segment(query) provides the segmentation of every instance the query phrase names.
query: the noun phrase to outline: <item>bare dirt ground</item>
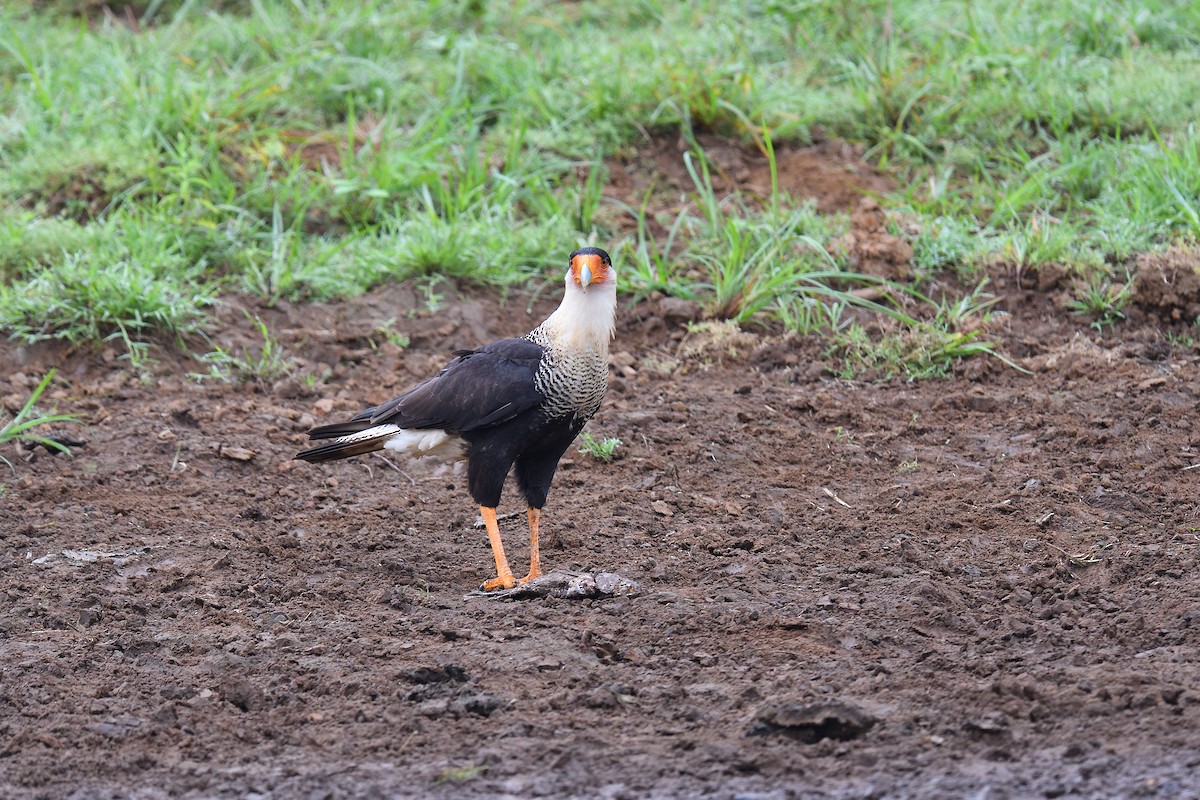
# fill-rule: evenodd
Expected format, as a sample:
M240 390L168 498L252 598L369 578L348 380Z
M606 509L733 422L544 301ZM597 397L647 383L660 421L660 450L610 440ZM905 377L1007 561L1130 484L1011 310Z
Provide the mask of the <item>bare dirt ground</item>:
M769 333L689 336L680 304L653 300L623 310L614 348L612 390L591 431L623 439L623 458L607 466L569 452L543 518L549 567L614 571L641 584L641 594L598 600L480 598L471 594L493 565L463 479L369 457L317 467L291 461L310 425L388 398L439 367L453 349L528 330L556 303L557 285L531 298L465 289L431 313L411 286L387 286L352 303L254 308L297 362L297 375L272 386L197 383L186 374L202 368L164 347L149 381L132 374L111 353L0 346L0 399L13 411L50 366L62 369L53 392L60 411L84 414L74 457L39 454L16 463L0 501L0 796L14 798L645 797L848 798L1200 797L1200 663L1198 349L1163 334L1196 301L1196 254L1178 251L1144 260L1130 321L1103 336L1062 312L1063 275L997 276L1005 351L1032 374L976 359L949 381L857 383L836 378L818 343ZM210 335L235 350L258 334L230 297ZM523 519L501 521L518 572L525 556ZM403 349L378 330L387 321L411 342Z

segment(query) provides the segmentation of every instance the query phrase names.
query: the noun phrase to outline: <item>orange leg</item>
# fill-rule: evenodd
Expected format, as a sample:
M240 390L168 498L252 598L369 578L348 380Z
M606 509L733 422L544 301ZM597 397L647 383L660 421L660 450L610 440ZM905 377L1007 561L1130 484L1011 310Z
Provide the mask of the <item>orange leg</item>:
M507 559L499 532L495 508L480 506L480 512L485 524L489 541L495 558L498 576L483 583L482 587L485 592L501 588L512 588L516 583Z
M538 542L538 530L540 511L529 506L528 517L530 532L530 569L528 575L518 581L520 583L526 583L541 576L540 561Z

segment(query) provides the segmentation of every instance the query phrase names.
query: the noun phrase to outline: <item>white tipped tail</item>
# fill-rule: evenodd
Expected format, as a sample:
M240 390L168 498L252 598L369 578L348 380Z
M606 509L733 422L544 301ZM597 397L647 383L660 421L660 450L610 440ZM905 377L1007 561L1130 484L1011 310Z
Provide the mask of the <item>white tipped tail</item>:
M334 438L318 446L299 453L296 458L314 463L351 457L357 455L383 449L390 438L403 430L393 423L369 427Z

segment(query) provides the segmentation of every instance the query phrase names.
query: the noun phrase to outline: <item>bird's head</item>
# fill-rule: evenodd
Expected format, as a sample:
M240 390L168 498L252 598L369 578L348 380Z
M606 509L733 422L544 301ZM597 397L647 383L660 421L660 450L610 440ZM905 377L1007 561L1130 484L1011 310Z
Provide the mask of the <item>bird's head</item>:
M604 291L615 294L617 276L608 253L601 249L593 247L586 247L573 251L569 258L569 266L566 278L568 290L572 287L586 292L596 287L603 287Z
M565 292L562 303L546 322L552 338L572 346L592 348L607 348L607 342L613 335L615 320L617 275L608 253L596 247L585 247L571 253L565 280Z

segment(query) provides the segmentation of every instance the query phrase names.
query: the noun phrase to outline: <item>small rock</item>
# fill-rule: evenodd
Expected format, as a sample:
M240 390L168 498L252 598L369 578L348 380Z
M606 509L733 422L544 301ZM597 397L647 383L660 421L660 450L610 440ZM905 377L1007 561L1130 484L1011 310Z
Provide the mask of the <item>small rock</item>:
M177 714L175 708L175 703L169 702L162 705L152 716L152 720L157 724L162 726L171 727L175 726L177 722Z
M701 318L702 314L702 308L698 302L675 297L664 297L658 303L658 312L660 316L668 325L673 327L685 324Z
M99 722L89 726L91 730L110 737L123 737L137 730L143 726L143 720L133 717L120 717Z
M246 448L236 446L222 445L218 451L218 455L223 458L242 461L250 461L257 455L252 451Z
M465 697L462 701L462 705L465 711L478 716L487 717L491 715L501 704L500 699L493 695L481 693Z
M610 357L611 364L619 370L628 367L632 367L637 363L635 357L627 351L621 351L612 354Z
M594 581L596 590L602 594L609 595L617 591L624 584L624 579L619 574L608 572L596 573Z
M1002 713L996 712L966 720L963 724L963 730L977 738L994 739L1011 737L1010 725L1007 719Z
M833 700L802 704L785 701L772 702L760 709L750 730L750 735L782 735L807 744L815 743L825 739L848 741L862 736L876 724L877 720L865 711L844 701Z
M605 572L596 574L555 571L528 582L506 590L482 591L474 593L468 597L483 597L491 599L520 599L551 596L566 599L581 599L636 595L642 592L639 584L616 573Z
M421 702L416 708L415 713L421 716L436 719L444 716L448 713L450 704L448 698L437 698Z
M469 675L464 667L454 664L445 664L437 666L424 666L405 671L401 676L408 682L419 685L441 683L463 683L469 680Z

